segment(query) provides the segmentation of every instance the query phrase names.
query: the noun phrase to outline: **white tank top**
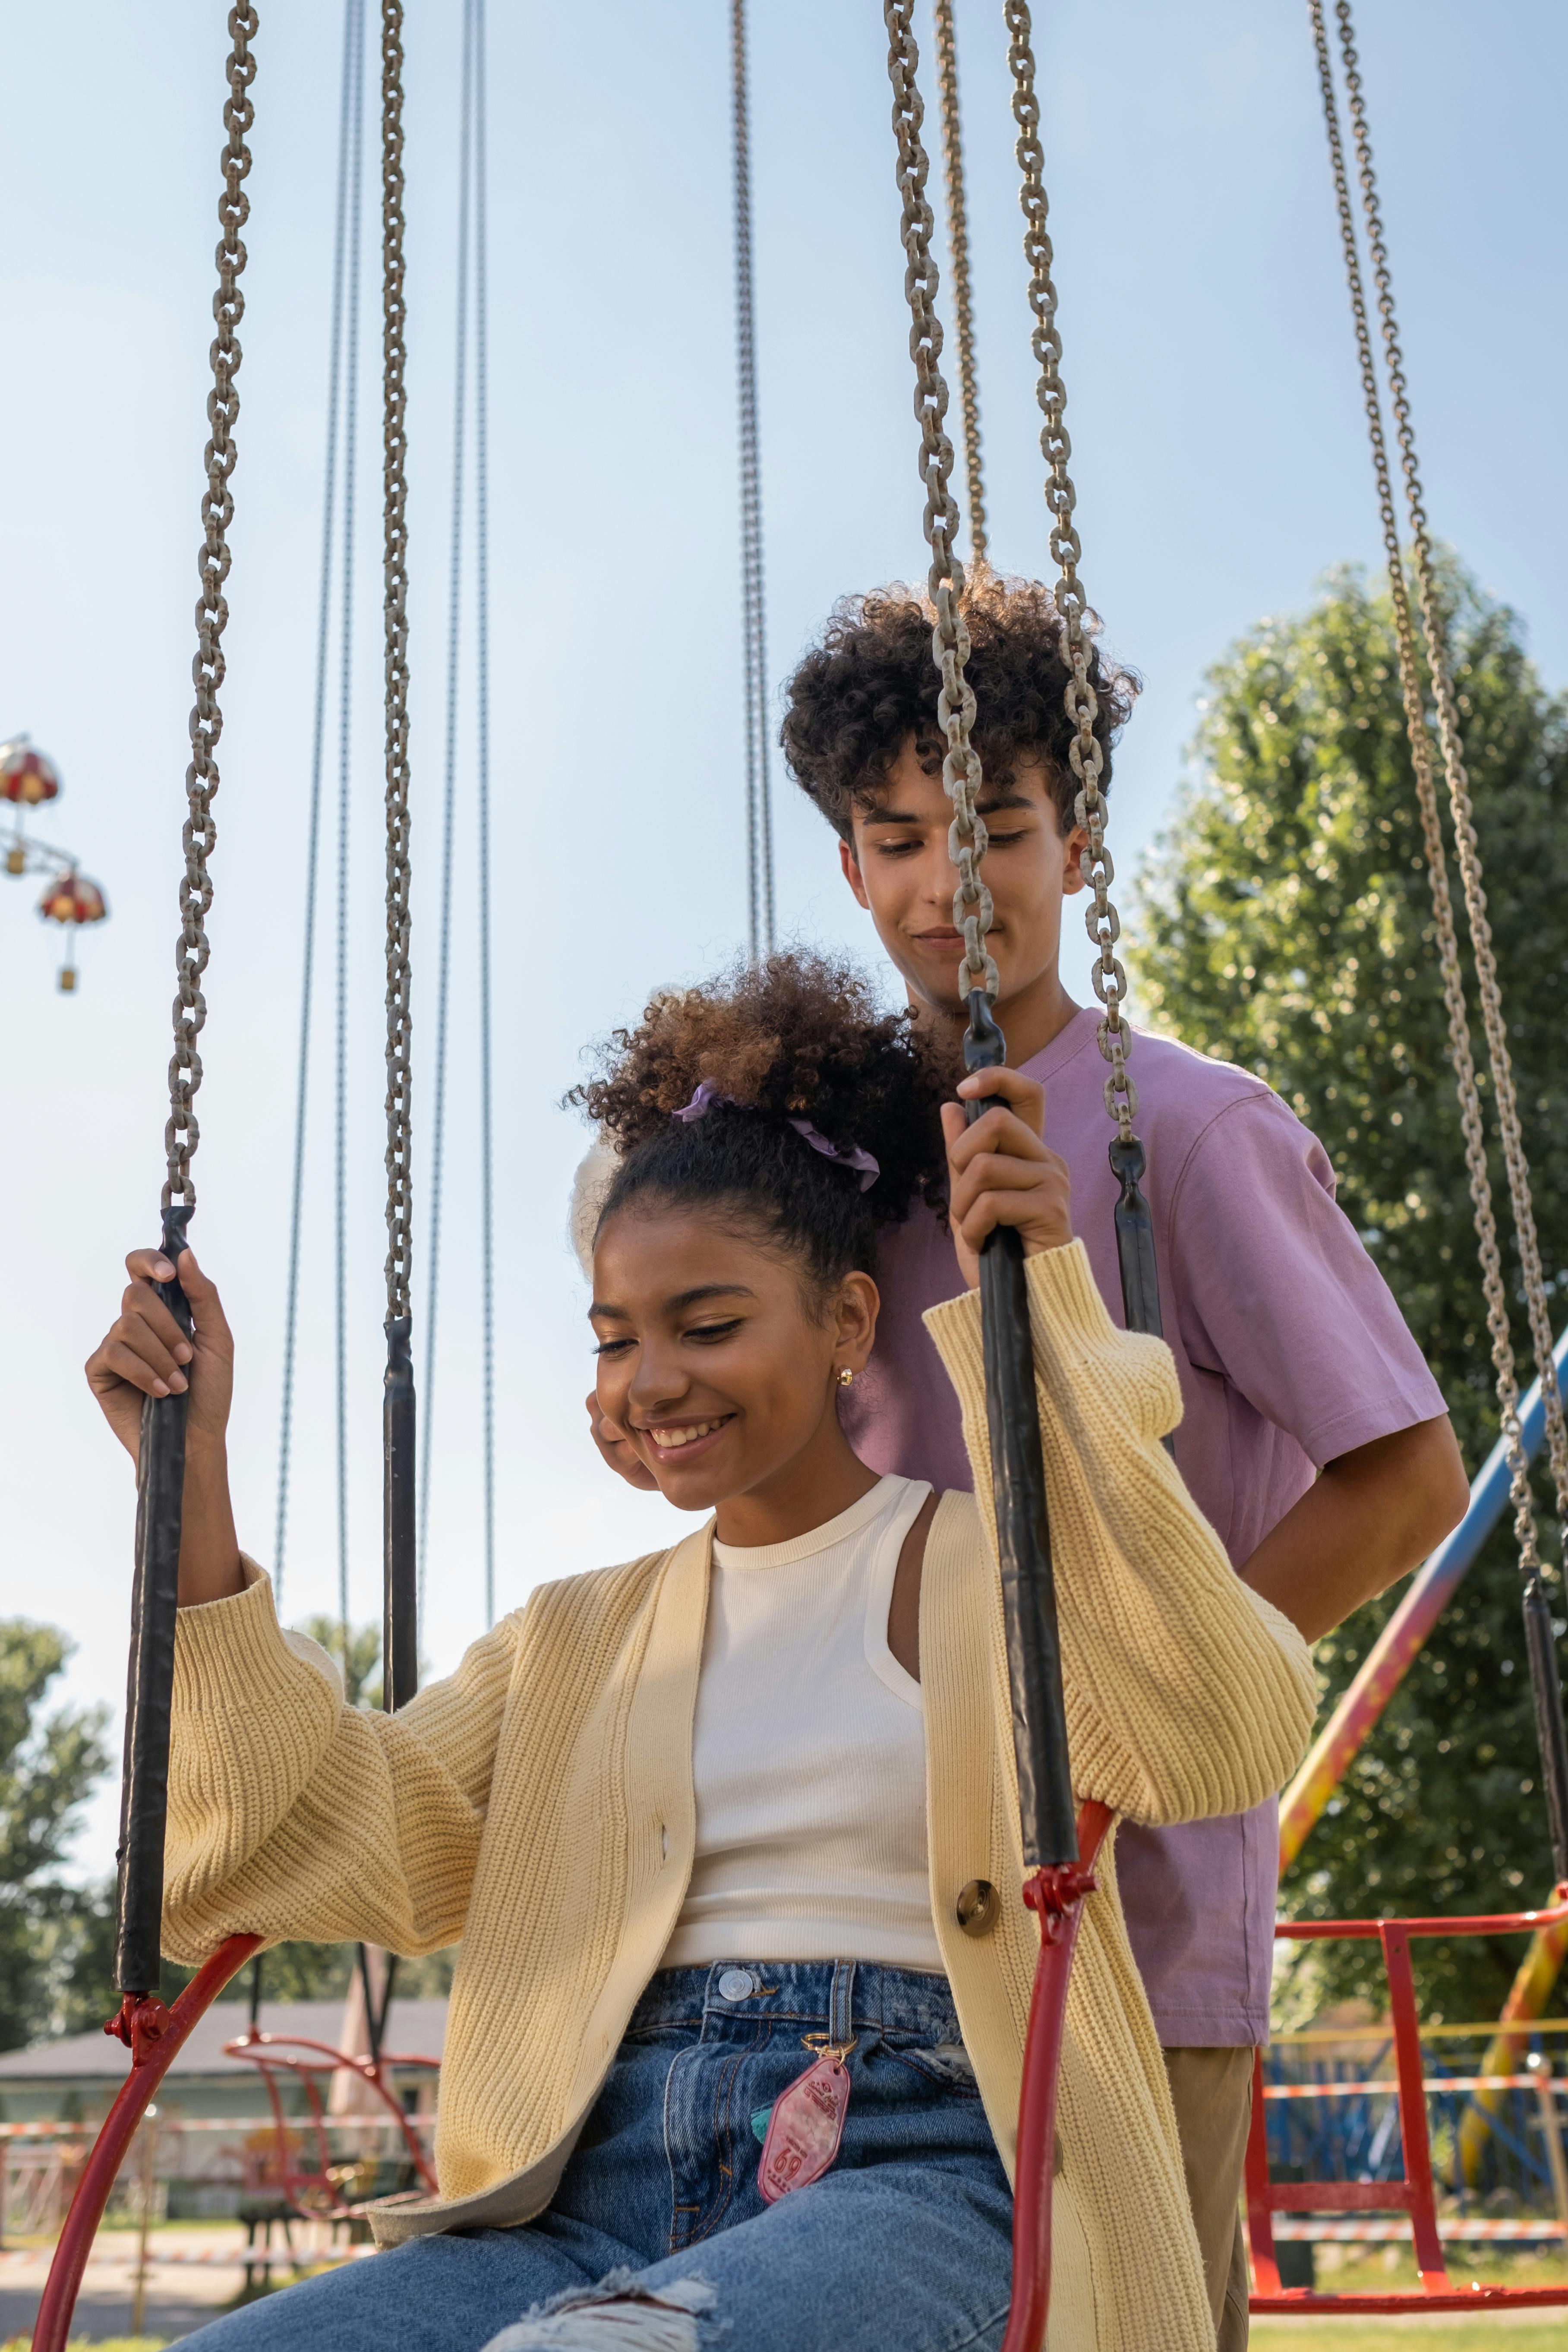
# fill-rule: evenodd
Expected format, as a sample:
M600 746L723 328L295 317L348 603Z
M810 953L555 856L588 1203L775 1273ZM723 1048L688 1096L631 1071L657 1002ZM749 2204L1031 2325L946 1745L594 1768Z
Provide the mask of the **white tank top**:
M816 1960L842 1958L932 1969L942 1967L931 1919L926 1839L924 1738L920 1685L889 1653L886 1625L900 1550L931 1489L927 1483L889 1475L840 1516L787 1544L748 1549L716 1543L694 1731L696 1856L687 1898L662 1967L704 1966L721 1958Z

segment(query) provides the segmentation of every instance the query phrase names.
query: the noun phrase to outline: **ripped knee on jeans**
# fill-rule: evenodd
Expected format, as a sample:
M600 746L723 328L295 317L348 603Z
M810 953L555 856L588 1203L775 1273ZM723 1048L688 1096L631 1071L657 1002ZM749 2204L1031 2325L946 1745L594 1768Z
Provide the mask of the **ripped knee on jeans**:
M628 2269L611 2271L595 2286L568 2290L542 2304L489 2340L482 2352L700 2352L716 2329L712 2315L717 2299L712 2284L698 2277L674 2280L652 2290Z

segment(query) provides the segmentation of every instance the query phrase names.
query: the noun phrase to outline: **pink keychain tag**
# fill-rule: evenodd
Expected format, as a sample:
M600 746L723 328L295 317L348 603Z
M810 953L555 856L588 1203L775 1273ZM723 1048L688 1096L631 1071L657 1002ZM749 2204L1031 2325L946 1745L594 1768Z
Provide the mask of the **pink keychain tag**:
M816 2061L782 2093L773 2107L760 2159L758 2181L761 2196L771 2204L793 2190L816 2181L833 2164L839 2150L850 2091L850 2079L844 2062L854 2043L826 2046Z

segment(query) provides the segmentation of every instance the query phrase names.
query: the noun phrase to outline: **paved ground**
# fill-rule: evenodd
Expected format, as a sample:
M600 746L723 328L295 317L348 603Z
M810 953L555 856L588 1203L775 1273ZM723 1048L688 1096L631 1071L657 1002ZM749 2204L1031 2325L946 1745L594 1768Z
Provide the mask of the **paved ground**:
M1385 2352L1391 2337L1415 2335L1427 2338L1434 2352L1568 2352L1568 2328L1562 2310L1478 2315L1425 2315L1365 2321L1300 2318L1260 2319L1254 2322L1254 2352ZM243 2287L243 2232L237 2229L174 2227L153 2232L142 2326L145 2336L169 2343L190 2333L235 2301ZM90 2342L129 2335L137 2248L130 2232L102 2232L86 2273L73 2334ZM29 2337L48 2265L49 2249L0 2250L0 2340ZM320 2250L300 2242L300 2252L326 2252L325 2231Z
M168 2342L191 2332L235 2301L244 2285L242 2230L162 2228L153 2233L144 2303L143 2334ZM105 2231L98 2239L79 2298L73 2335L94 2342L129 2334L137 2254L136 2242L129 2232ZM48 2266L50 2249L0 2250L0 2344L12 2337L30 2336Z

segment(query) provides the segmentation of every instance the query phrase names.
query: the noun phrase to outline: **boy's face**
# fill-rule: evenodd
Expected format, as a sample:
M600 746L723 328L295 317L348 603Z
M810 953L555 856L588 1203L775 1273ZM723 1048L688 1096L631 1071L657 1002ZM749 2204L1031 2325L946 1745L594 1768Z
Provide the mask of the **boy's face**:
M940 775L924 772L910 736L873 803L854 813L852 841L839 846L844 873L859 904L870 913L880 941L905 981L912 1003L956 1020L964 1011L957 991L963 940L952 921L956 875L947 849L952 807ZM1063 898L1085 888L1078 860L1086 837L1080 827L1063 836L1044 764L1029 755L1020 755L1006 786L983 782L978 806L991 836L981 873L993 896L994 913L987 944L1000 972L997 1012L1041 983L1055 988Z

